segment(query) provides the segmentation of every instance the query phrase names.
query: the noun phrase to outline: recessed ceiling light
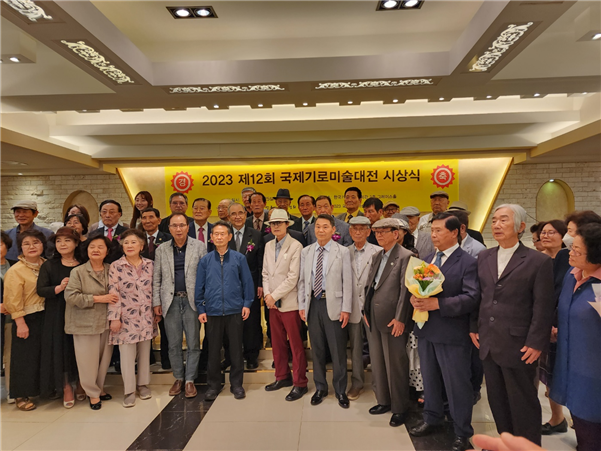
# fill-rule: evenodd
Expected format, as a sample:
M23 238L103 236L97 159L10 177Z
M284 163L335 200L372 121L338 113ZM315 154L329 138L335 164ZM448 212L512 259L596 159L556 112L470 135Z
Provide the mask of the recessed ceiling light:
M22 176L24 174L22 173L18 173L19 176Z
M175 9L175 14L180 17L189 17L191 13L190 12L189 10L185 9L177 9L176 11Z
M539 93L535 93L534 96L534 97L538 97L541 95Z
M80 111L84 112L88 112L87 111L86 109L84 109Z
M196 19L217 18L217 14L212 6L168 6L166 7L175 19Z
M440 101L444 101L444 97L440 97L439 100Z
M419 0L406 0L402 5L402 7L407 8L411 8L416 6L419 2Z
M396 7L397 6L399 2L394 0L388 0L383 2L382 6L387 9L391 9Z
M553 183L554 181L554 179L550 179L549 182Z
M10 57L10 59L9 57L10 61L17 63L21 62L20 61L19 58L15 57Z
M263 104L259 103L258 106L258 107L262 108L260 107L263 107Z
M211 11L205 8L200 9L196 10L196 14L202 17L206 17L211 15Z
M493 97L491 95L487 95L486 97L487 99L491 99Z
M392 99L394 100L391 102L396 103L398 102L398 99Z
M592 38L592 40L596 40L601 39L601 33L596 33Z
M216 109L220 108L219 107L219 105L215 104L214 107Z
M353 104L353 101L349 101L346 103L350 104Z
M305 102L304 101L303 106L308 106L308 104L309 103Z

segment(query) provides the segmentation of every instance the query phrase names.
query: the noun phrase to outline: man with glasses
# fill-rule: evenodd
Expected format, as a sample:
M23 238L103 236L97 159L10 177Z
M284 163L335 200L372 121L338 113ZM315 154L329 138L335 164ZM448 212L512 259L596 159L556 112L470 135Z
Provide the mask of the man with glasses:
M390 201L383 205L383 215L385 218L389 218L393 216L394 214L399 213L399 206L396 202L392 201Z
M188 199L186 195L182 193L176 192L171 195L169 201L169 206L171 211L171 215L167 217L162 220L159 226L159 231L166 233L171 233L169 225L171 216L176 213L184 215L188 224L192 223L194 218L186 216L186 212L188 207Z
M198 198L193 201L193 221L190 225L188 234L193 238L195 238L204 243L207 247L207 252L214 250L214 245L210 240L210 236L212 229L212 224L208 223L208 219L212 213L210 201L204 198Z
M233 202L233 200L231 199L222 199L219 203L217 207L217 212L219 219L220 220L228 222L229 220L229 215L228 211L229 207Z
M404 278L412 253L398 244L399 222L392 217L376 221L371 227L382 250L372 257L372 266L367 280L364 310L364 318L369 328L370 340L370 355L376 394L377 405L368 410L371 415L378 415L393 411L389 424L394 427L404 425L409 407L409 365L406 347L409 330L405 329L411 318L410 294L404 282Z
M195 397L197 393L194 383L200 356L200 326L194 298L198 261L207 253L205 244L188 236L189 226L186 215L174 212L169 219L169 228L173 239L156 248L153 281L153 307L155 315L164 318L165 328L169 343L169 357L175 381L169 392L170 396L178 395L184 387L186 397ZM184 332L187 344L186 366L184 363L182 347Z

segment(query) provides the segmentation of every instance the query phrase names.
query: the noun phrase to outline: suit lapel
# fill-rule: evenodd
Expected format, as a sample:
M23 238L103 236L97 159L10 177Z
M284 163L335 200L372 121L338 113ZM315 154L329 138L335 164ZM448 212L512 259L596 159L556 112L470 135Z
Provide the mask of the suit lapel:
M248 244L252 237L252 233L251 229L245 227L245 231L242 237L240 251L242 254L246 255L247 253L247 248ZM235 243L234 245L234 250L235 248Z
M279 258L275 263L275 268L277 269L282 261L284 260L283 256L287 253L289 248L291 244L292 237L288 235L282 246L282 247L278 256ZM274 252L273 256L275 261L275 245L277 245L277 241L274 237Z
M452 267L459 259L460 254L461 252L461 248L459 247L450 255L442 266L446 270Z
M495 248L491 250L493 251L489 254L488 258L487 265L495 282L495 284L498 280L498 247Z
M371 248L366 248L363 257L361 265L361 267L356 269L358 269L358 279L362 277L363 273L367 267L368 265L369 260L371 257L373 253L371 252ZM367 242L366 245L364 246L367 246Z
M380 264L384 254L384 251L380 251L374 258L372 263L371 270L369 277L368 284L372 285L378 270Z
M383 271L376 289L380 287L389 275L394 267L398 264L399 255L398 248L398 244L394 246Z
M196 251L195 247L192 243L194 242L192 240L188 239L186 244L185 263L185 268L184 266L185 273L187 276L187 272L190 265L190 260L192 257L192 253Z
M520 244L512 256L506 267L503 272L499 278L500 280L508 275L518 267L525 262L526 253L524 244Z

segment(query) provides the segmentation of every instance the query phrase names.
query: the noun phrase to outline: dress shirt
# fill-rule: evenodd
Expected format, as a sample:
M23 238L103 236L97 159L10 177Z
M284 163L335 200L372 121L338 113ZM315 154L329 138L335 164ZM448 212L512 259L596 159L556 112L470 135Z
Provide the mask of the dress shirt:
M307 229L312 222L311 221L313 220L313 216L309 219L305 219L305 218L301 216L301 229L302 233L304 233L308 230Z
M239 232L240 234L240 244L241 246L244 235L245 229L245 225L243 225L239 230L232 226L233 232L233 236L234 244L237 244L237 238ZM239 252L244 253L241 248Z
M499 245L498 252L497 262L498 266L498 278L500 278L507 265L511 259L513 255L519 246L520 242L518 241L513 247L505 249L500 246Z
M174 239L172 242L174 257L174 272L175 292L187 291L186 287L185 272L185 258L187 243L187 238L186 243L180 248L176 245Z
M325 293L326 289L326 271L329 253L331 246L333 242L331 239L324 247L323 255L322 266L323 275L322 280L322 288ZM313 262L312 264L311 283L311 287L314 287L316 268L320 244L316 243Z
M150 244L150 237L154 237L154 242L156 246L157 239L158 237L158 233L159 231L157 227L157 229L153 234L149 234L146 232L147 245L148 244Z
M203 232L204 240L200 240L203 241L206 245L207 243L210 238L208 235L208 220L202 227ZM200 226L195 222L194 221L195 233L195 238L198 239Z
M385 268L391 252L394 247L394 245L391 249L383 254L379 267L374 280L376 287L379 282L381 276Z
M361 268L361 264L364 256L365 254L365 243L361 249L358 249L354 243L353 246L355 250L354 254L355 260L355 265L356 269Z
M264 214L262 213L260 217L258 219L257 217L253 215L252 220L252 225L256 230L261 231L263 227ZM259 221L258 228L257 228L256 224L257 220Z
M601 280L601 267L587 277L585 278L581 269L577 268L573 268L571 272L575 279L576 279L576 283L574 287L574 292L583 284L587 281L592 277Z
M285 235L282 239L278 241L276 237L275 253L275 257L276 263L282 246L288 235Z
M420 230L428 226L429 223L432 217L432 213L428 213L420 218L417 228L417 230Z
M459 244L458 243L453 246L443 251L442 251L444 255L441 258L441 266L443 265L450 256L459 246ZM437 249L435 249L435 253L433 258L430 263L434 263L436 259L436 254L440 251Z

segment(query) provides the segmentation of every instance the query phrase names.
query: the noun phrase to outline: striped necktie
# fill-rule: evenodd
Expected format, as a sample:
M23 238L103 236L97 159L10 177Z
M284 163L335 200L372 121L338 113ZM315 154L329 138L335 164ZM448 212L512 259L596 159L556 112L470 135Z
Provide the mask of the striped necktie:
M314 276L314 287L313 291L314 291L315 298L319 300L321 298L323 290L323 256L324 248L320 246L318 249L318 254L316 266L316 270Z

